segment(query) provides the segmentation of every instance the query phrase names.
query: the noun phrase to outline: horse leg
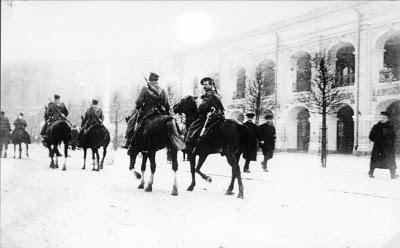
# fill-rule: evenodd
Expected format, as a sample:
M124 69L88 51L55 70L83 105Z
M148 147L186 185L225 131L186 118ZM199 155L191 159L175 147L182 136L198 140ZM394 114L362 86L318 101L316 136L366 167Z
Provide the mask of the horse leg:
M236 157L235 155L230 152L228 152L226 156L227 158L228 163L231 165L232 169L232 174L231 185L233 180L234 182L234 178L237 178L239 186L239 189L238 198L243 198L243 186L241 178L241 173L240 168L237 162ZM230 188L230 186L227 191L228 194ZM233 187L232 185L232 189L233 191Z
M146 192L150 192L152 191L152 187L153 183L154 175L156 168L155 156L155 152L151 152L149 155L150 164L151 168L151 173L149 181L147 187L145 189Z
M14 145L14 152L13 157L15 160L16 156L15 157L16 149L16 144L12 144Z
M105 145L103 148L103 153L100 165L100 169L103 169L104 162L107 152L107 148Z
M83 165L82 170L85 170L86 166L86 160L87 152L87 148L83 148L84 158L83 156L84 161Z
M178 164L177 157L177 150L173 149L175 150L171 150L172 165L172 169L174 173L174 178L173 189L171 195L175 195L174 196L178 195L177 177Z
M4 146L5 151L4 154L4 158L8 158L7 157L8 143L5 143Z
M68 142L64 141L63 144L64 142L64 154L63 169L61 170L65 171L66 170L66 166L68 155L68 149L69 145Z
M57 154L52 153L54 154L52 155L55 155L55 168L59 168L58 163L58 158Z
M130 155L130 163L129 170L134 170L134 173L137 179L140 179L141 178L141 174L136 171L135 168L136 158L138 154L138 152L134 151L136 152L132 152L128 155Z
M29 147L29 145L27 142L26 144L26 156L29 157L29 151L28 153L29 148L28 150Z
M49 155L49 156L51 160L50 164L50 168L54 169L55 167L53 157L53 152L51 148L51 145L48 145Z
M92 154L92 171L95 171L95 153L94 148L91 148Z
M212 178L209 176L208 176L200 171L201 167L205 161L208 155L201 154L203 155L199 155L199 160L195 170L202 178L208 182L212 182Z
M193 191L194 188L196 184L195 179L195 174L196 170L195 172L196 160L196 155L190 154L188 154L188 158L190 163L190 167L191 171L192 181L190 185L187 189L187 191Z
M4 144L0 143L0 159L3 155L3 145Z
M23 158L22 157L21 155L22 153L22 143L20 143L18 144L19 148L19 159Z
M143 155L142 159L141 170L142 175L140 184L139 184L138 188L140 189L144 189L145 181L144 179L146 167L147 159L148 159L147 155Z
M100 170L99 166L100 168L100 160L99 162L100 159L99 152L97 148L95 150L96 162L97 166L96 171L98 171Z

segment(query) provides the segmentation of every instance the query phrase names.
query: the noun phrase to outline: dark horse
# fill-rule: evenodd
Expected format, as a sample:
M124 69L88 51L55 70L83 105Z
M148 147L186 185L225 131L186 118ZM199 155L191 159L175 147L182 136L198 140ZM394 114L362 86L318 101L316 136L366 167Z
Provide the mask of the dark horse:
M86 161L87 149L92 149L92 154L93 166L92 170L97 171L103 168L104 160L107 153L107 148L110 142L110 133L104 125L95 125L82 135L82 137L79 137L79 146L83 148L84 156L84 163L82 169L85 170L86 166ZM99 152L100 147L103 147L103 153L102 158L100 163ZM97 168L95 167L97 163Z
M49 126L46 132L47 138L48 136L47 142L47 146L49 150L49 155L51 159L50 168L58 168L58 156L59 152L58 150L58 146L62 143L64 144L64 161L62 170L66 170L66 163L68 155L68 150L69 142L71 139L71 128L66 120L56 120Z
M14 146L14 154L13 158L16 158L16 147L18 144L19 148L19 159L21 159L22 148L21 144L24 143L25 143L26 147L26 156L29 157L28 149L29 145L31 142L30 136L26 130L18 128L15 128L12 133L11 136L11 140Z
M243 198L243 187L240 169L238 164L239 156L243 151L256 142L256 141L251 138L250 131L247 127L234 120L228 119L224 119L214 122L203 135L200 142L197 147L195 155L188 151L187 150L191 168L192 181L187 190L191 191L195 188L195 173L197 172L201 177L209 182L212 181L211 177L201 172L200 170L208 155L215 153L220 153L226 156L228 162L232 169L232 175L230 184L226 192L227 195L232 195L234 186L235 179L238 180L239 189L238 198ZM190 96L186 96L174 106L174 112L180 114L184 113L186 115L186 119L196 119L198 114L197 110L197 106L194 98ZM196 155L200 156L196 167L195 157ZM195 107L197 111L193 111Z
M2 157L6 158L7 156L8 145L10 142L10 132L7 130L0 130L0 157ZM3 154L3 145L4 147L4 157Z
M172 168L174 172L174 183L171 195L178 195L177 181L176 174L178 169L177 154L178 149L174 145L171 139L172 132L172 128L176 128L176 124L174 119L168 115L151 115L145 119L141 129L138 132L136 139L131 139L131 147L128 152L130 159L130 170L134 170L135 175L138 179L142 178L141 182L138 188L143 189L145 184L144 180L145 166L147 158L150 159L151 175L147 185L144 191L151 192L153 183L154 175L156 168L155 156L157 151L167 147L170 151L172 162ZM142 166L141 170L142 174L136 171L135 170L135 166L136 158L140 151L143 155Z

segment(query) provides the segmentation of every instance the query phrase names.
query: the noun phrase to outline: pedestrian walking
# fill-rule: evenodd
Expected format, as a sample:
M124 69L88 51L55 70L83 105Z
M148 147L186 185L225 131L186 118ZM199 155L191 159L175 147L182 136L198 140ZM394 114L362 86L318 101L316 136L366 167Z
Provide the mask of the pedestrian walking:
M258 127L258 136L261 148L263 153L264 159L262 163L262 167L265 172L268 172L267 164L269 159L273 158L273 154L275 147L276 133L275 128L273 124L273 117L271 114L267 114L265 117L266 122Z

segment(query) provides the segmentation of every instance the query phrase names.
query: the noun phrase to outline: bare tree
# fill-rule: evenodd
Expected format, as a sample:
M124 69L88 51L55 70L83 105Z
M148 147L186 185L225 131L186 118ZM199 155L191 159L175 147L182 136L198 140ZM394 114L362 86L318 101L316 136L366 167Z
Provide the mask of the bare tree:
M125 112L122 106L123 106L123 100L122 96L119 92L115 90L112 94L110 110L110 118L114 124L115 128L115 132L114 139L113 144L114 142L114 150L117 150L118 145L119 141L119 135L118 124L122 121L124 120L125 115L124 115L126 111Z
M312 63L313 75L311 83L310 91L306 94L300 97L300 101L306 104L310 111L321 114L322 119L321 138L321 159L322 167L326 167L327 147L327 115L336 109L340 103L344 100L345 96L339 84L335 82L335 63L331 55L331 54L324 52L317 53L311 61Z
M258 65L256 69L253 77L248 79L247 78L246 94L245 111L250 111L255 113L255 121L258 125L261 114L268 109L272 107L271 102L268 98L268 91L269 93L268 87L266 87L268 80L271 75L270 71L262 65Z

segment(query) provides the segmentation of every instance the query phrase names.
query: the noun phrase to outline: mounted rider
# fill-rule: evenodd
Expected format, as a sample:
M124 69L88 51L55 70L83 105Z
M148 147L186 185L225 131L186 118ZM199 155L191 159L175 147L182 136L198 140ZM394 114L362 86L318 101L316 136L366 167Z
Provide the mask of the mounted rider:
M97 125L102 125L103 123L104 118L102 110L98 105L98 100L94 99L93 98L91 106L88 108L82 121L81 130L81 132L87 132L93 127Z
M143 86L135 103L136 105L137 112L134 112L128 127L127 134L132 133L132 136L127 138L127 143L125 147L129 144L131 139L137 141L136 137L139 132L142 128L144 120L149 117L156 114L165 115L169 115L170 106L169 105L167 95L164 89L159 86L158 81L159 76L155 73L151 72L146 86Z
M5 137L9 137L11 130L10 122L8 118L5 116L5 112L3 111L1 111L0 116L0 130L2 137L4 133L4 135Z
M45 121L45 123L42 129L40 134L42 135L43 139L43 143L45 144L47 143L47 139L46 132L48 127L54 122L58 120L65 119L68 115L68 111L64 104L65 103L61 103L60 96L56 94L54 96L54 101L49 103L48 104L44 115Z
M24 116L23 113L19 113L16 120L14 122L14 129L12 133L13 143L15 143L16 136L17 136L19 132L20 138L21 140L21 137L24 143L29 144L31 143L30 136L26 130L27 124L26 120L22 117Z
M188 129L185 142L187 146L187 149L193 153L195 153L201 134L203 127L205 130L213 124L219 120L224 120L224 109L223 105L221 101L221 97L218 93L216 89L214 80L209 77L205 77L199 82L203 87L204 93L201 97L202 100L198 109L199 110L199 114L197 118L191 125Z

